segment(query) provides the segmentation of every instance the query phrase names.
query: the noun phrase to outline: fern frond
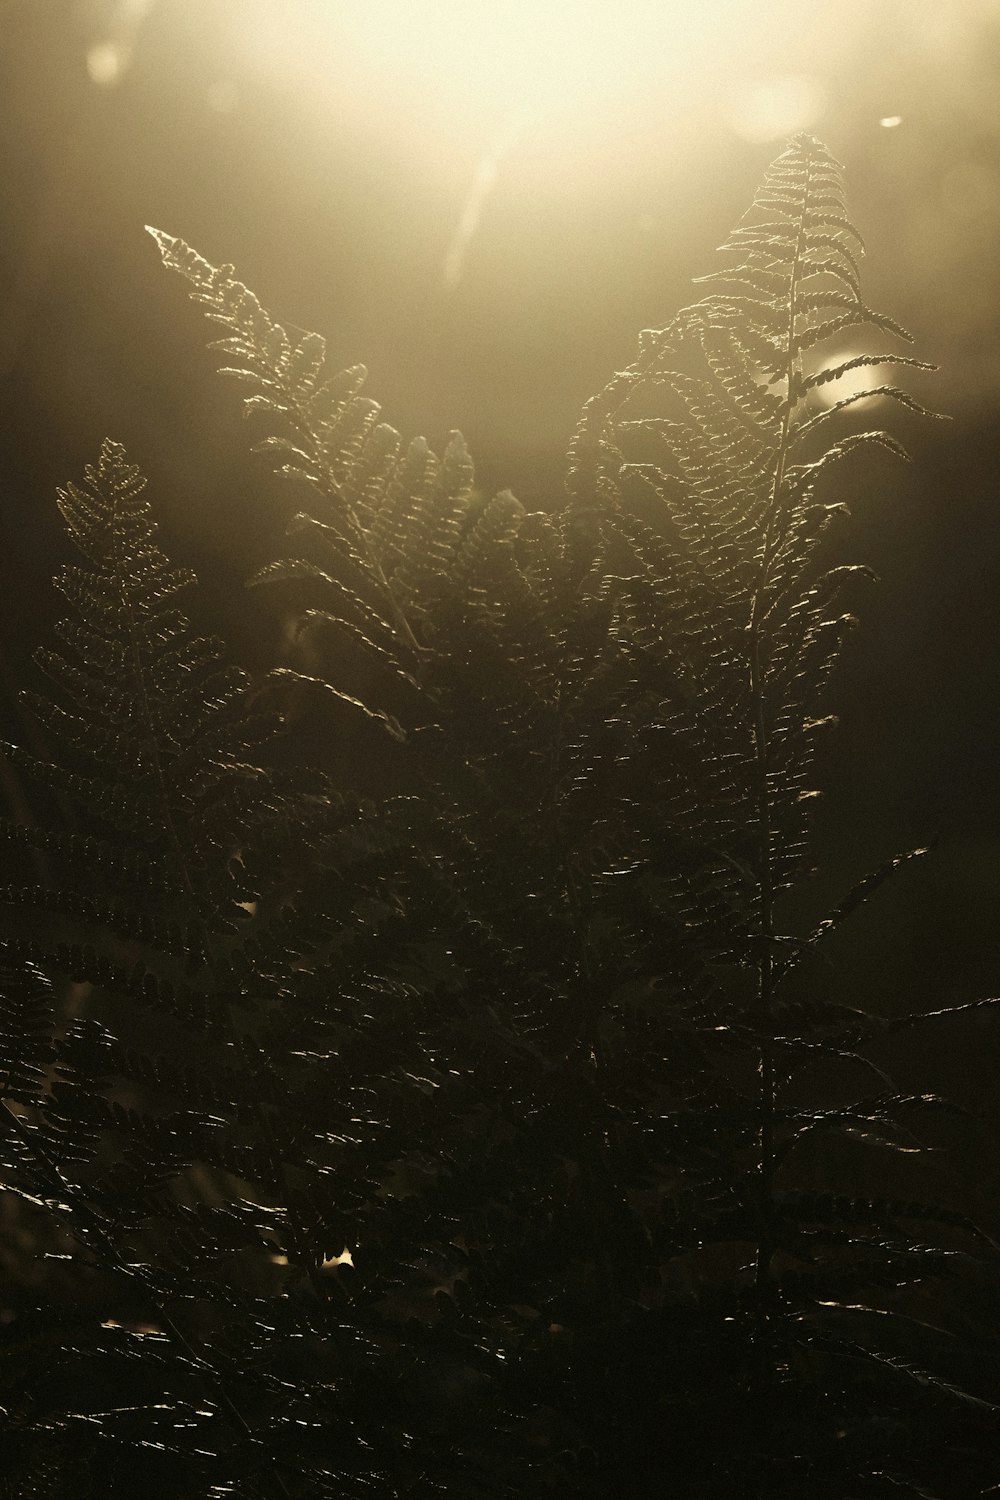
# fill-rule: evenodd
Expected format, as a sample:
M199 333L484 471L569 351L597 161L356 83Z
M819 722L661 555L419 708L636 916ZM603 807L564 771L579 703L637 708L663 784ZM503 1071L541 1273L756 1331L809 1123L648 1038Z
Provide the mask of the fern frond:
M360 365L327 377L325 341L310 333L295 347L247 288L233 278L230 267L213 268L181 241L150 228L166 265L193 283L192 297L206 308L209 317L230 331L215 347L240 360L225 371L253 389L245 408L276 418L285 430L264 440L263 449L290 456L282 471L313 486L323 504L319 520L342 561L350 565L343 583L357 595L367 596L379 613L388 618L402 648L416 649L415 626L425 608L421 596L447 568L471 494L472 470L460 435L454 433L441 466L421 438L400 457L398 433L379 420L379 406L361 395L367 372Z
M694 1495L873 1495L898 1482L920 1493L922 1456L995 1421L989 1396L957 1366L971 1348L960 1332L993 1282L996 1242L953 1185L933 1189L943 1130L973 1127L938 1094L892 1081L886 1050L917 1018L884 1019L837 994L826 939L911 853L863 880L819 926L790 920L810 870L820 731L836 721L831 682L863 569L835 556L848 455L899 446L879 431L827 440L852 398L817 417L814 402L858 370L924 362L833 345L850 327L908 337L863 300L859 241L835 160L818 141L798 136L772 165L700 300L640 338L637 358L586 405L570 448L567 504L532 516L510 492L480 494L464 440L404 442L368 396L361 366L334 373L319 335L291 336L239 280L156 230L160 253L216 326L215 347L263 436L256 445L301 492L284 556L257 573L287 600L287 660L254 687L178 609L190 575L160 554L137 472L114 443L60 503L82 563L60 575L71 616L38 661L48 684L29 701L55 746L45 762L11 746L10 762L72 801L79 831L0 828L8 868L0 884L0 1160L15 1214L28 1214L53 1262L51 1308L0 1324L14 1356L0 1399L28 1434L98 1432L113 1491L260 1496L640 1494L683 1472ZM270 698L282 698L287 733L277 742Z

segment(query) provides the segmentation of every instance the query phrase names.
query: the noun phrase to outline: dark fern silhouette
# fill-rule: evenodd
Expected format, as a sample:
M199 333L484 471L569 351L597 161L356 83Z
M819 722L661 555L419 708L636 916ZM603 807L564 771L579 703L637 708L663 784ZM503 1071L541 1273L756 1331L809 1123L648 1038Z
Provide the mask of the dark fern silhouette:
M926 365L897 354L824 356L852 328L908 337L864 303L839 166L815 139L797 137L771 167L704 298L640 340L639 357L586 406L571 448L566 504L529 515L510 493L484 498L458 433L441 457L382 422L358 368L330 375L318 334L293 342L234 275L154 230L165 263L190 281L270 453L301 496L286 555L253 580L281 590L298 624L289 657L262 683L222 665L219 643L193 638L173 598L190 579L159 554L137 471L113 442L59 504L84 563L58 580L73 609L59 651L38 654L57 696L28 700L59 748L49 764L11 746L5 753L67 812L62 829L4 825L2 1024L4 1187L33 1254L3 1326L6 1496L367 1496L551 1496L973 1497L997 1482L997 1368L997 1247L926 1151L948 1100L898 1089L886 1068L893 1035L950 1016L870 1016L836 993L822 962L829 935L918 849L889 860L810 932L785 931L789 899L810 875L814 756L857 574L830 551L852 452L899 446L881 431L835 433L842 401L817 408L813 391L860 367ZM872 390L918 406L895 385Z

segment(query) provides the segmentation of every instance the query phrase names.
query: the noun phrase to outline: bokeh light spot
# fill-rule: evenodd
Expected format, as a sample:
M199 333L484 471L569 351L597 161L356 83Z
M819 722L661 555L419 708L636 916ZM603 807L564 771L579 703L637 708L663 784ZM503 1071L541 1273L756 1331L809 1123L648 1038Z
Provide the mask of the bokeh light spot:
M95 43L88 48L86 56L86 68L91 81L100 87L114 87L120 80L127 68L128 58L126 48L113 41L108 40Z

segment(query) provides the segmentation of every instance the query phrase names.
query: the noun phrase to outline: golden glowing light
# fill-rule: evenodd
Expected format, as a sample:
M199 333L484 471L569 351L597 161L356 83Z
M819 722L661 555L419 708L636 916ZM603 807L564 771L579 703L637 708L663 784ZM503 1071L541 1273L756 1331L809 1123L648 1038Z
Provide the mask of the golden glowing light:
M129 59L128 50L120 44L112 41L102 41L94 44L88 49L86 56L87 71L91 81L100 87L112 87L118 83L127 68Z
M326 0L309 8L309 39L304 41L302 14L289 26L283 7L268 0L240 0L239 47L257 69L302 76L303 58L314 57L340 107L348 105L369 122L374 99L390 111L400 132L432 149L435 134L460 138L478 130L494 138L519 119L525 132L570 129L579 150L589 142L627 139L640 118L677 123L694 100L700 105L711 94L722 96L760 86L780 119L812 117L817 107L817 85L797 77L796 63L776 68L771 24L761 13L776 6L789 15L789 0L590 0L364 0ZM733 109L743 111L746 102L736 97Z
M876 394L868 396L861 395L875 386L891 383L892 377L892 365L874 368L862 366L845 372L839 379L818 385L813 390L813 399L822 407L829 408L847 399L853 399L853 409L860 412L889 398ZM871 351L858 348L837 351L836 358L827 362L839 364L847 362Z
M542 113L585 104L589 96L617 85L644 59L655 57L664 81L688 69L699 52L724 38L727 19L741 7L730 0L699 6L684 0L507 0L369 0L363 5L336 2L329 7L330 22L357 58L382 72L409 78L453 98L475 97L480 107L490 104Z
M142 27L154 10L158 0L114 0L106 8L103 25L86 51L85 62L88 75L92 83L102 88L112 88L118 85L129 70ZM77 8L85 14L87 8L81 5Z
M514 116L492 146L477 162L443 266L443 277L446 287L453 288L460 281L466 252L478 229L484 207L496 183L503 159L516 143L521 129L521 121Z
M702 245L727 222L735 201L727 173L745 158L747 176L802 129L823 137L876 195L906 181L930 184L927 161L939 134L952 143L937 163L934 193L903 193L892 242L898 269L914 279L930 276L971 339L978 324L962 282L947 273L997 237L998 174L982 144L996 133L997 96L987 43L1000 0L916 0L904 7L840 0L834 12L792 0L237 0L202 5L166 0L66 0L77 13L81 61L96 90L120 92L152 121L181 98L173 83L190 61L198 76L184 106L201 112L207 150L225 150L241 187L252 190L280 158L289 203L317 206L316 220L333 216L339 243L366 236L387 276L421 280L428 317L447 319L504 266L525 277L525 306L555 309L559 266L580 281L615 235L625 229L623 278L698 267L694 222ZM499 314L497 336L515 347L514 324ZM845 386L817 388L816 404L838 398ZM891 37L906 57L890 68ZM568 238L546 240L550 227Z
M447 289L457 287L492 194L511 161L558 160L562 180L627 167L630 154L641 150L636 130L653 130L660 141L683 133L692 104L704 95L709 74L719 98L732 97L732 129L751 141L770 141L816 124L825 104L821 85L805 75L763 77L746 86L747 56L740 39L760 41L759 17L746 0L720 0L700 6L685 0L404 0L330 0L323 13L323 31L335 47L337 96L367 122L372 96L391 102L376 127L431 163L438 158L449 171L457 138L480 139L480 153L471 168L442 261L440 278ZM281 50L281 39L259 33L258 44ZM263 6L252 13L264 24L274 13Z
M804 75L789 75L777 77L742 88L727 111L727 118L736 134L749 141L763 144L782 139L802 130L814 128L822 115L825 105L825 91L817 79Z

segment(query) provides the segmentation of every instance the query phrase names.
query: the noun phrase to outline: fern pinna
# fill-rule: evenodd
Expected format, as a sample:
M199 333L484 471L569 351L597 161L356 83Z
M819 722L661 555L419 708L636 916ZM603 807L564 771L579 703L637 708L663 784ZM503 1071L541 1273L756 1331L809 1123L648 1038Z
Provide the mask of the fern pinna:
M176 575L155 549L136 474L114 444L61 505L91 567L63 580L81 618L62 632L75 657L42 656L62 698L31 700L66 752L53 766L9 755L79 809L72 832L5 827L13 863L3 989L7 1181L63 1275L26 1288L7 1330L11 1494L61 1493L87 1454L105 1493L276 1495L694 1495L966 1497L995 1481L995 1335L971 1332L978 1307L995 1293L995 1244L937 1179L922 1149L947 1101L897 1089L885 1071L886 1038L922 1019L866 1016L834 993L821 965L828 934L909 855L889 861L811 932L782 931L784 904L809 873L814 743L830 717L829 676L849 620L838 601L857 573L830 558L838 466L855 450L897 446L882 432L834 433L838 403L816 408L814 390L862 366L921 364L896 353L824 358L849 329L906 335L864 304L839 167L819 142L799 137L774 164L726 248L738 258L586 406L571 449L566 503L529 515L512 495L482 496L458 433L439 459L422 439L405 446L364 393L364 370L328 373L322 338L292 340L233 275L156 230L160 252L222 331L217 346L303 506L291 516L289 555L258 573L297 619L290 656L251 692L175 615ZM17 884L32 850L49 862L45 891Z

